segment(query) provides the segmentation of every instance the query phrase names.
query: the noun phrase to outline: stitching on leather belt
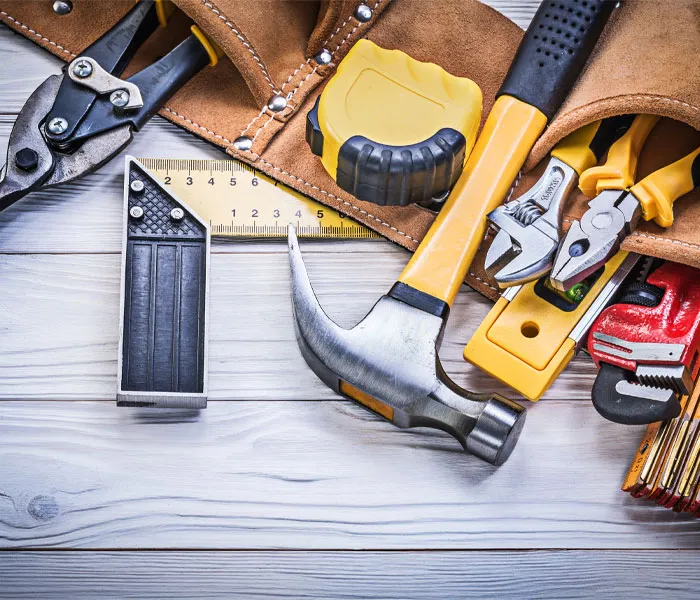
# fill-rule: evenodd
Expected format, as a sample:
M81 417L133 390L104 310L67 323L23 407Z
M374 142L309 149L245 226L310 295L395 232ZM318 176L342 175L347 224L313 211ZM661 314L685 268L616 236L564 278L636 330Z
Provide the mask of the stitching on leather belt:
M227 16L222 13L216 6L206 0L202 0L202 4L215 14L218 18L224 22L235 35L252 56L260 68L270 87L275 91L277 90L272 82L268 72L262 61L253 49L247 40L234 26Z
M420 243L420 240L416 239L365 210L355 205L348 201L333 194L270 163L255 153L251 152L245 152L257 160L258 160L275 171L290 178L300 182L306 186L310 187L322 194L334 199L368 217L411 241L415 243ZM230 148L231 141L204 126L198 124L169 108L165 106L165 110L176 117L197 127L218 138L228 143Z
M295 95L306 81L317 72L318 66L317 64L311 72L298 82L296 86L287 95L287 100L292 100ZM331 53L332 56L347 42L362 24L358 22L335 48ZM354 16L350 15L322 44L325 48L334 38L351 20ZM307 58L300 66L293 71L281 87L281 91L284 91L285 86L304 68L309 64L311 59ZM258 121L262 115L266 113L268 107L264 106L262 110L246 127L240 135L244 135L254 123ZM253 136L253 141L257 138L259 131L268 126L269 120L257 130ZM382 0L377 0L372 7L373 12L383 1Z
M664 238L648 234L634 232L630 235L633 237L639 237L646 238L667 243L675 244L693 248L700 249L700 245L695 244L676 239L670 238Z
M212 135L216 138L221 140L227 144L230 145L232 142L225 137L221 135L214 132L206 127L199 124L195 122L181 114L166 106L162 108L168 112L199 129L203 130Z
M7 19L17 24L20 28L24 29L36 37L37 37L60 50L64 53L72 57L76 57L76 55L62 46L58 44L22 23L8 14L7 12L0 10L0 15L4 15Z

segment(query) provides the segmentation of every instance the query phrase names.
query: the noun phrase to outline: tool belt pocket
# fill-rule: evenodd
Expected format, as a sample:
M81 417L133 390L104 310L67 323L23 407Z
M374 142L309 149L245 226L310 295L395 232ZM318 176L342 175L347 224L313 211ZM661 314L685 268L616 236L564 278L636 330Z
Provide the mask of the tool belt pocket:
M434 62L453 75L471 79L481 86L484 116L488 113L523 33L504 16L474 0L444 0L427 4L420 0L174 0L178 10L140 47L125 76L154 62L187 35L193 20L228 58L202 70L166 103L160 114L278 180L344 213L412 251L417 247L434 219L433 212L417 206L390 207L361 202L339 188L310 150L305 140L306 118L328 77L357 40L364 37L386 49L399 49L419 61ZM651 113L667 117L652 133L641 156L638 173L641 177L683 156L700 143L700 50L700 11L697 1L626 0L611 18L574 90L530 155L522 179L511 197L516 197L537 178L537 167L553 146L571 132L598 119L614 115ZM52 8L52 0L0 0L0 21L68 62L117 23L134 5L132 0L72 0L72 10L60 17ZM646 221L623 242L626 249L700 267L700 194L697 190L675 203L675 223L666 230ZM488 234L469 274L468 283L489 297L496 297L499 289L483 270L483 258L491 239ZM579 194L566 208L565 226L586 209L586 198ZM542 31L542 52L552 40ZM373 111L373 100L368 100L367 111Z
M370 0L366 12L356 13L357 2L342 0L175 0L171 2L156 0L161 25L139 49L125 76L152 63L187 35L193 21L224 59L195 76L161 111L162 116L206 139L233 152L241 152L250 163L298 109L304 99L336 65L358 37L371 26L383 7L374 9L374 5L388 4L390 0ZM133 0L73 0L66 14L55 14L50 0L27 2L20 0L0 0L0 21L67 61L71 61L93 42L112 28L134 5ZM233 145L237 139L244 137L249 141Z
M697 66L700 62L700 4L693 0L680 0L670 3L647 0L630 0L614 13L577 84L551 124L533 150L525 167L526 174L511 197L517 197L533 183L544 166L546 156L559 141L572 132L599 119L624 114L652 114L664 117L651 133L640 155L637 180L681 158L700 145L700 71ZM671 227L663 228L650 221L642 221L636 230L626 237L622 249L700 267L700 189L682 196L674 206L675 218ZM564 211L564 229L574 219L582 216L590 199L578 192L570 197ZM548 31L542 33L542 42L546 48Z

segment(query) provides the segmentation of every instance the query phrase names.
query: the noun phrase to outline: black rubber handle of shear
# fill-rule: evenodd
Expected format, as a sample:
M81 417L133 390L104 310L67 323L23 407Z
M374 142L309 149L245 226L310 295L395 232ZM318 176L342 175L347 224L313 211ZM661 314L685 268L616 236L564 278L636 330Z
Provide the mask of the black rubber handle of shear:
M510 69L497 96L506 95L512 96L539 109L550 121L569 93L588 58L611 14L618 2L607 0L545 0L541 4L520 45Z
M170 52L149 66L128 78L127 81L138 86L143 96L144 104L140 109L125 111L116 111L111 104L108 96L100 96L73 136L72 141L77 143L103 132L128 123L136 130L140 130L165 103L174 94L196 74L209 64L210 58L207 52L195 35L190 35Z

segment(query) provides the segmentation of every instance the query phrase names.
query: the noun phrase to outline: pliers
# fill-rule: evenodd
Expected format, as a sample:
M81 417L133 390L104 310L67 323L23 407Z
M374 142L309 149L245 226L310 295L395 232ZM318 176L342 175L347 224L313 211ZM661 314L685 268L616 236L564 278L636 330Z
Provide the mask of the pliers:
M651 174L634 185L638 156L648 135L660 117L650 115L639 115L626 135L612 146L605 165L593 168L582 174L580 188L588 195L598 194L589 203L589 208L579 220L573 222L558 250L551 275L551 281L554 287L562 291L566 291L598 270L611 257L616 253L625 237L635 229L640 219L653 220L662 227L669 227L673 222L673 202L700 185L700 147L681 159Z
M64 68L62 75L52 75L41 84L26 102L15 123L9 140L6 164L0 172L0 211L32 191L68 182L96 169L109 160L131 141L134 130L139 130L177 90L208 64L215 65L221 51L195 26L191 27L192 34L159 60L125 80L118 79L139 48L159 25L165 26L174 6L159 0L141 0L118 23Z
M489 221L499 229L487 253L485 264L486 271L493 277L501 288L511 287L541 278L551 270L555 254L560 242L561 218L565 201L577 184L581 174L598 162L614 142L622 137L632 124L634 115L623 115L594 122L576 131L565 138L552 150L549 162L540 178L530 190L515 200L501 205L488 215Z

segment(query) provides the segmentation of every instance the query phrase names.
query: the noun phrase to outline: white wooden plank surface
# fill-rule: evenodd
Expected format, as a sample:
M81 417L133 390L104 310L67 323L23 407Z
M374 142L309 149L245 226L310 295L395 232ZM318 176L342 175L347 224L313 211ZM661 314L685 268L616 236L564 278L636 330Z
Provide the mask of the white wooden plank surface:
M139 599L148 598L172 600L184 599L271 600L300 597L315 600L334 598L352 600L434 600L438 598L472 598L498 600L537 598L541 600L576 600L597 597L613 600L672 596L676 600L697 599L697 584L687 575L697 568L697 556L691 552L606 551L597 553L536 551L532 552L293 552L194 552L184 553L162 552L70 552L15 553L0 561L0 581L4 580L2 598L9 600L29 598L33 600Z
M5 316L0 323L0 399L113 399L115 394L119 293L119 255L30 255L0 255L0 279L3 283L0 307ZM216 399L326 399L336 397L308 368L300 355L294 333L289 292L287 255L281 251L266 253L260 252L216 255L212 259L210 350L210 397ZM389 246L370 244L375 251L361 254L334 251L307 253L307 264L319 298L329 315L346 328L358 322L396 279L406 261L406 251L382 252ZM490 308L491 302L466 289L454 305L441 351L444 366L459 384L478 391L496 390L510 397L514 393L462 359L463 346ZM578 399L589 403L589 385L596 368L585 355L579 356L545 396L550 399ZM284 244L267 244L267 248L285 248Z
M0 466L0 545L6 547L120 548L347 549L700 548L700 522L636 500L619 491L620 481L636 447L641 427L625 427L606 422L586 403L566 402L541 403L529 411L526 432L507 464L498 469L462 452L456 441L439 431L401 431L350 402L214 402L203 412L116 409L104 403L0 402Z
M117 410L111 403L64 400L110 400L114 396L122 160L75 184L31 197L0 215L0 410L0 548L157 548L240 549L236 552L0 553L0 597L327 597L370 598L445 597L518 598L637 597L667 589L677 598L696 597L699 523L625 496L618 488L641 432L601 420L587 401L594 370L588 359L576 359L542 402L530 408L526 430L510 462L498 471L461 452L452 438L437 432L403 432L347 402L299 402L334 398L304 365L295 343L290 319L285 245L278 243L217 244L213 247L211 392L214 399L249 402L213 402L202 414ZM408 253L384 241L303 244L319 297L333 318L347 326L357 321L396 278ZM14 116L33 89L62 63L0 27L0 151L3 155ZM490 305L465 289L452 313L441 355L448 372L463 386L506 392L460 360L462 347ZM155 117L128 149L134 155L220 159L223 153ZM490 0L524 27L538 1ZM397 552L305 552L301 549L401 549ZM520 552L532 548L589 549L575 552ZM631 548L635 551L599 552L597 548ZM244 550L283 548L269 554ZM424 548L453 550L448 552L415 552ZM684 553L652 550L685 548Z

